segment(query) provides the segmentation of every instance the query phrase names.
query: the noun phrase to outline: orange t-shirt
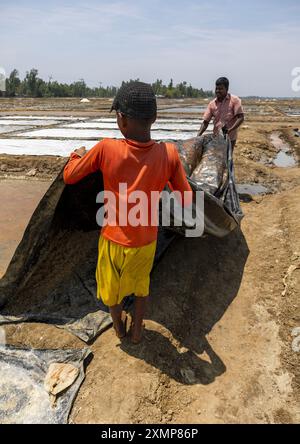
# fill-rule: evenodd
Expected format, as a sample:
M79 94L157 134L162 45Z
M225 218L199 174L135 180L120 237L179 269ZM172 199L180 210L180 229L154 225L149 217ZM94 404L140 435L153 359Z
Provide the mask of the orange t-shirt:
M152 140L146 143L142 143L126 139L103 139L82 157L72 152L69 161L65 167L63 176L66 184L72 184L76 183L89 174L98 170L102 171L104 182L104 190L112 192L116 199L116 224L102 226L101 235L105 238L123 246L136 247L146 245L157 239L157 223L154 227L150 220L152 214L157 214L159 198L151 199L151 192L155 191L160 193L169 180L172 189L181 193L183 199L185 191L192 191L186 177L185 172L181 163L175 146L171 143L156 142ZM137 205L138 200L133 204L134 199L127 197L135 191L143 191L147 197L147 207L148 220L147 224L133 226L129 224L123 225L120 220L127 216L132 208ZM127 184L127 194L120 193L119 184ZM191 204L191 197L183 200L185 206ZM123 215L125 206L127 215Z

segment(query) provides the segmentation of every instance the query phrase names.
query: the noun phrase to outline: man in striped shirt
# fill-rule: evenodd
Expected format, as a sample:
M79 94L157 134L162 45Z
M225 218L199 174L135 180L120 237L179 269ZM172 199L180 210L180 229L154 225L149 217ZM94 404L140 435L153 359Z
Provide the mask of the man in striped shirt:
M237 138L237 131L244 120L244 114L242 106L241 99L238 97L228 93L229 87L229 79L222 77L216 81L216 88L215 90L216 98L210 102L203 116L203 122L197 136L201 136L206 130L212 118L214 123L214 134L218 134L222 129L224 133L227 133L231 141L232 149L234 148Z

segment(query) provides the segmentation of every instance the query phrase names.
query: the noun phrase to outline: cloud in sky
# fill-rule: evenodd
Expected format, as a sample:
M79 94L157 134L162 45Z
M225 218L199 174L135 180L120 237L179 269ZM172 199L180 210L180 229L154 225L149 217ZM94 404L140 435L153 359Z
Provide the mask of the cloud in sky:
M51 74L55 80L70 82L83 77L89 85L108 84L119 84L123 79L138 78L149 82L161 77L166 83L172 77L175 83L184 80L196 86L211 89L217 76L226 75L230 78L233 92L242 95L268 95L287 96L298 95L291 90L291 71L296 66L300 66L299 48L300 34L300 5L298 0L286 0L284 4L276 0L253 0L249 3L232 0L199 1L193 0L154 0L150 3L143 0L112 1L104 0L38 2L34 1L0 0L0 64L8 72L16 67L23 76L31 67L36 67L42 77L47 79Z

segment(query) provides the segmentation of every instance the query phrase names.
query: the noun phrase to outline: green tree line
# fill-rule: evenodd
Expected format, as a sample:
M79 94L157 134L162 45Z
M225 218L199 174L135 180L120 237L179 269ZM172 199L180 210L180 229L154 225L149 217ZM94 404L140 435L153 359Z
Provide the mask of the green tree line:
M91 97L110 98L115 96L118 90L117 86L109 86L103 87L101 83L96 87L92 88L86 85L85 81L81 79L70 84L57 82L50 77L48 81L41 79L38 75L38 70L34 68L27 72L23 80L20 79L18 70L14 69L6 79L6 89L5 96L10 97L22 96L25 97ZM190 84L184 81L176 85L173 84L172 78L168 85L164 85L162 80L157 79L152 85L156 95L171 98L204 98L213 96L213 92L195 88ZM123 84L129 82L121 82Z

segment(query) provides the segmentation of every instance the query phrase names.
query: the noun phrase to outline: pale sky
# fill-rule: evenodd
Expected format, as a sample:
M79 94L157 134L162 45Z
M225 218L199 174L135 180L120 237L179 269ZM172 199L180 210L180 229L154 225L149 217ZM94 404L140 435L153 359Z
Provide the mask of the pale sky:
M225 0L172 0L128 0L44 1L32 0L23 1L13 0L0 0L0 65L8 74L14 67L19 70L21 77L33 67L39 69L39 75L46 80L51 76L60 82L71 82L83 78L89 86L105 85L119 85L121 81L139 77L143 81L152 82L159 78L168 83L171 77L177 83L184 80L196 87L213 90L215 78L225 75L230 79L232 93L240 95L287 96L300 97L300 93L292 90L292 70L300 65L300 0L253 0L249 1Z

